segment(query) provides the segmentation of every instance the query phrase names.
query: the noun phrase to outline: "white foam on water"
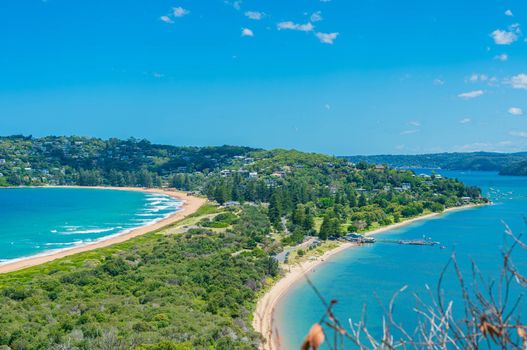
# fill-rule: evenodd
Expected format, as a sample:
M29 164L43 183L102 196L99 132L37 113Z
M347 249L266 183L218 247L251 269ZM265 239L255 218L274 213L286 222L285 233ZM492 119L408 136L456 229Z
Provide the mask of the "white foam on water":
M171 197L167 196L160 196L156 195L158 196L148 196L147 195L146 200L150 202L161 201L168 201L172 200Z
M0 259L0 266L37 257L42 257L52 255L62 251L66 251L71 249L94 244L111 239L115 237L127 234L136 229L153 225L169 217L179 211L184 202L173 198L169 196L160 197L159 195L149 196L146 200L169 202L164 205L156 206L157 212L167 209L174 209L169 212L165 213L154 219L130 219L139 225L128 225L104 228L90 229L80 230L81 226L67 225L62 227L67 231L60 233L65 235L80 234L99 233L108 232L117 229L121 229L118 232L102 237L95 239L90 238L81 240L77 240L73 242L53 242L43 244L51 249L36 254L12 259ZM151 212L135 214L137 216L157 216ZM16 242L10 242L12 246ZM140 214L149 214L147 215L138 215ZM163 207L162 210L158 207Z
M65 235L84 234L90 234L108 232L117 229L117 227L108 227L106 228L97 228L91 229L77 230L71 231L61 232L59 233Z

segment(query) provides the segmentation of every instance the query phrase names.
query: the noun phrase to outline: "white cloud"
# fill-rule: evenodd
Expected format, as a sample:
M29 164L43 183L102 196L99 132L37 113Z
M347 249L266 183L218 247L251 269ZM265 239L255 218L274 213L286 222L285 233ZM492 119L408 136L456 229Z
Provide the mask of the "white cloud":
M434 85L438 85L441 86L445 84L445 81L441 79L437 78L435 79L434 79L433 83Z
M470 123L471 122L471 118L464 118L460 120L459 123L464 124Z
M515 136L526 138L527 138L527 132L523 131L513 131L509 132L510 135Z
M286 22L281 22L277 24L278 31L279 30L294 30L308 32L313 31L314 27L312 23L309 22L305 24L297 24L291 21L284 21Z
M524 113L522 109L518 107L512 107L508 109L508 113L515 116L522 116Z
M168 16L162 16L161 15L160 20L166 23L174 23L174 21Z
M412 129L410 130L406 130L401 132L400 135L408 135L413 134L419 132L419 130L417 129Z
M190 11L185 9L181 7L177 7L173 8L173 13L174 17L182 17L187 15L191 12Z
M509 9L505 11L505 15L508 16L513 16L513 14L511 10Z
M503 53L503 54L498 55L493 58L496 60L503 61L507 61L509 57L507 54Z
M482 90L476 90L472 91L463 93L461 93L457 96L463 99L470 99L478 97L484 94L484 91Z
M509 81L508 83L514 88L517 89L527 89L527 74L523 73L512 77Z
M491 37L493 38L495 43L499 45L509 45L516 41L518 38L517 34L511 31L507 31L498 29L491 33Z
M234 9L239 10L240 10L242 2L241 0L233 1L232 2L227 0L225 0L224 3L228 5L233 7Z
M241 32L241 36L246 37L253 37L254 35L253 31L251 29L247 28L242 28Z
M453 147L450 151L459 152L487 151L490 152L516 152L524 150L526 145L525 141L519 141L503 140L498 142L492 143L477 142L475 143L458 146ZM513 136L519 136L518 134ZM527 137L527 132L525 134Z
M499 81L497 77L493 76L489 78L488 83L489 86L493 86L494 87L499 86Z
M313 13L310 17L311 22L315 22L322 21L323 17L322 19L321 11L317 11Z
M183 17L189 14L191 12L181 7L174 7L171 12L170 14L161 16L160 20L166 23L174 23L174 19L177 18Z
M515 23L511 25L510 24L509 29L512 33L513 32L517 34L521 34L521 27L519 23Z
M319 40L323 43L328 44L333 44L339 34L338 32L330 33L325 33L317 32L316 35Z
M468 79L469 82L484 82L488 80L489 78L487 75L483 74L477 74L473 73Z
M247 11L246 13L245 11L245 16L249 18L249 19L256 20L260 20L266 15L262 12L254 11Z
M409 122L409 125L416 126L414 127L418 127L422 124L418 121L413 121Z
M463 146L456 146L452 149L456 152L467 152L482 151L486 149L492 149L493 145L489 143L475 142L476 143L461 145Z

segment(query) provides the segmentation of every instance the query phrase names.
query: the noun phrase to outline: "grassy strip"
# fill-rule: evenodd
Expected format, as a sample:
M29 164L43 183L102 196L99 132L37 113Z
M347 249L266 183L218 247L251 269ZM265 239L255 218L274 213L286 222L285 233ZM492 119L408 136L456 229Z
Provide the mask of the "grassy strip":
M128 250L148 242L159 239L159 233L163 234L168 229L188 224L189 221L193 221L207 215L218 212L218 207L209 203L205 203L194 213L181 220L175 222L167 226L140 236L131 239L121 243L117 243L110 246L76 254L48 262L44 264L4 274L0 274L0 289L14 282L23 282L31 280L35 275L51 274L60 271L71 271L76 268L82 267L91 262L101 262L107 257L121 251Z

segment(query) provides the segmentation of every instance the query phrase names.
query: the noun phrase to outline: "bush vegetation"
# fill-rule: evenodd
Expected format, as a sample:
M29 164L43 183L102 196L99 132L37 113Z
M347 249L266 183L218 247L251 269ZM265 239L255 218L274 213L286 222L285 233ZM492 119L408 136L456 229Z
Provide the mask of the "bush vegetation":
M14 273L0 276L0 342L15 350L34 349L255 349L258 339L250 327L251 313L257 294L267 279L278 275L277 263L259 248L237 255L232 254L262 239L261 235L269 229L269 223L263 213L254 208L243 212L244 224L222 233L213 233L205 229L193 230L183 235L150 234L117 246L74 256L69 262L60 261ZM222 214L230 218L233 213Z

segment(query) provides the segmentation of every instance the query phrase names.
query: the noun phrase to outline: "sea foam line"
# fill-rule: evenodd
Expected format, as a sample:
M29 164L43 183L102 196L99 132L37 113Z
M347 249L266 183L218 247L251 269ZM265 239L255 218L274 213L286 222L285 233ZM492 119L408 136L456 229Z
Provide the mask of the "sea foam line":
M139 225L130 227L113 234L95 239L96 240L88 239L75 241L71 243L71 245L63 248L51 249L35 254L12 259L0 259L0 266L30 259L48 256L75 248L87 246L111 239L129 233L134 230L144 227L148 227L161 221L182 210L180 207L184 204L184 200L179 201L175 201L176 205L174 206L175 210L153 220L142 220L143 222ZM56 244L66 244L61 242Z
M100 228L94 229L78 230L72 231L60 232L60 234L65 235L84 234L100 233L107 232L117 229L119 228L117 227L110 227L106 228Z

